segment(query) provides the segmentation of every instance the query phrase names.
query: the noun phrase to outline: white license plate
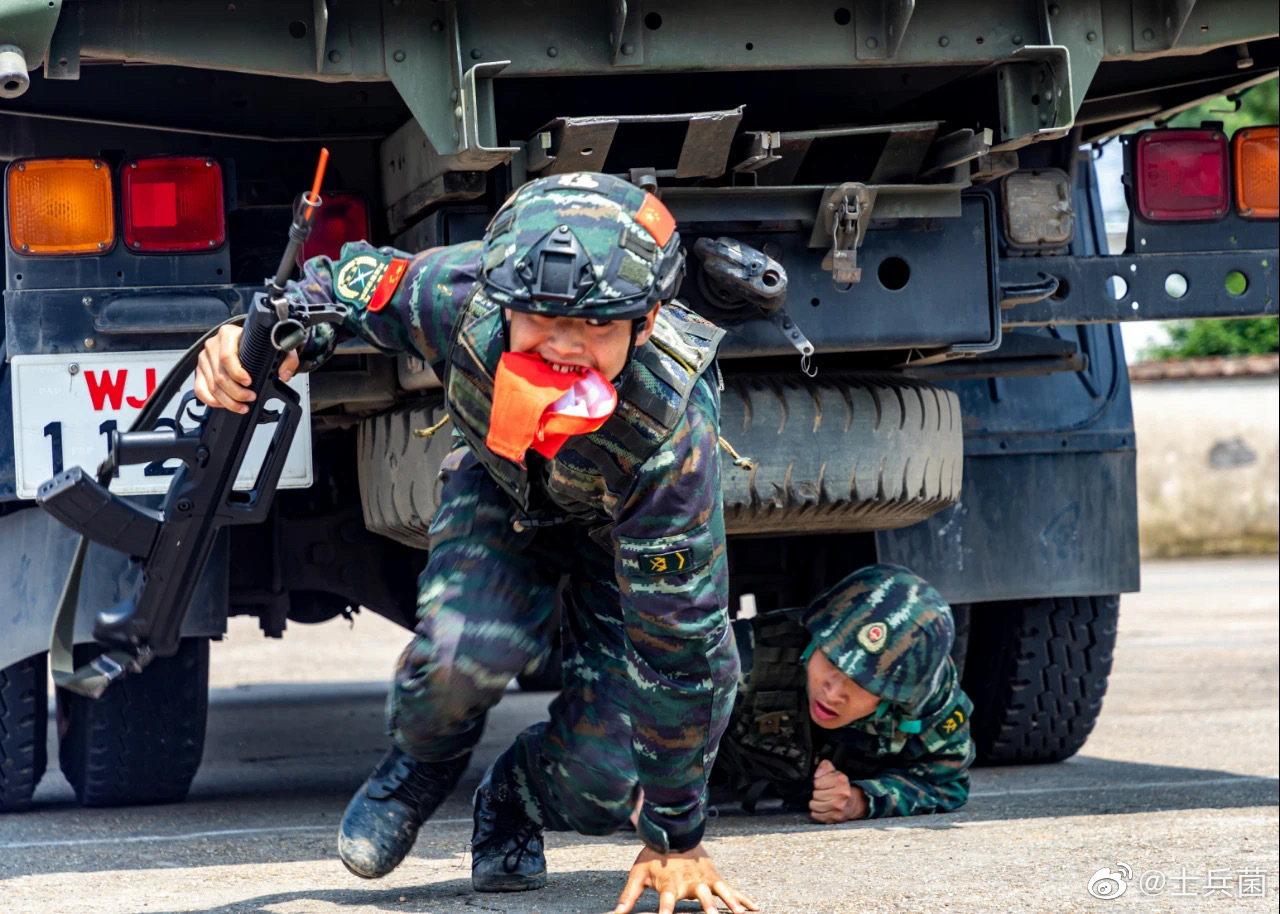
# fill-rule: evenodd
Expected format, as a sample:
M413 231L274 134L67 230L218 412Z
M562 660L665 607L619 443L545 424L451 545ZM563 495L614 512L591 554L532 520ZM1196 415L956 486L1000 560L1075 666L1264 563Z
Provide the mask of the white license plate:
M154 388L183 353L172 351L155 352L14 356L9 367L12 379L17 496L33 499L39 486L61 470L78 465L93 474L107 454L108 433L113 429L128 430ZM308 374L298 374L288 383L300 394L303 414L278 484L285 488L304 488L312 484L312 462ZM178 460L171 461L122 467L109 488L120 494L166 493ZM250 489L262 461L275 426L268 423L255 430L254 438L235 484L238 489ZM181 394L165 407L160 427L171 427ZM184 383L183 392L193 389L194 375Z

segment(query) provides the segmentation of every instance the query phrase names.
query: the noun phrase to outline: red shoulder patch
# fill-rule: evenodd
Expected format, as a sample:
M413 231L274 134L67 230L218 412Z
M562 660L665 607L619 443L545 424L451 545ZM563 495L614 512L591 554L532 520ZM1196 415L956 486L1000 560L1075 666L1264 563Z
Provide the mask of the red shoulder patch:
M644 227L660 246L665 246L676 229L676 222L673 216L661 201L651 193L646 193L644 203L636 214L636 218L640 225Z
M401 258L393 258L380 278L368 305L367 310L375 313L381 311L390 300L407 268L409 260Z

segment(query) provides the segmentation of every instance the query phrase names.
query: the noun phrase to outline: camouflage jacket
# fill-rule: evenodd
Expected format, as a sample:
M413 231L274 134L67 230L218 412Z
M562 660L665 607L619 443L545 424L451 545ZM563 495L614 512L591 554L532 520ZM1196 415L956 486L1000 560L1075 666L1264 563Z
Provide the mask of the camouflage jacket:
M638 350L621 387L616 417L595 433L574 438L536 473L494 463L495 454L475 454L512 499L516 518L551 510L589 527L594 539L613 553L628 641L629 690L635 764L645 798L639 832L646 844L659 852L688 849L700 842L705 822L706 778L731 709L738 673L738 660L727 615L727 567L720 478L718 386L703 373L711 363L720 333L680 306L663 305L652 339ZM361 244L346 245L337 263L322 257L306 262L299 290L310 301L342 301L352 307L342 331L315 330L301 351L305 371L327 360L341 335L356 334L385 353L407 352L427 361L446 382L449 412L474 453L482 447L493 370L504 348L502 323L477 291L481 245L477 242L430 250L415 256ZM375 289L388 270L404 271L392 296L380 304ZM355 289L352 266L359 258L365 278ZM453 348L469 361L449 361Z
M759 800L777 796L791 809L807 810L817 762L827 758L867 794L870 818L951 811L967 801L969 781L968 769L974 759L969 720L972 704L958 685L955 668L949 659L935 689L913 705L911 718L902 717L903 707L883 702L884 711L836 730L821 729L809 717L804 658L813 639L801 622L804 610L781 610L733 623L742 660L742 683L713 777L717 800L737 800L751 812Z

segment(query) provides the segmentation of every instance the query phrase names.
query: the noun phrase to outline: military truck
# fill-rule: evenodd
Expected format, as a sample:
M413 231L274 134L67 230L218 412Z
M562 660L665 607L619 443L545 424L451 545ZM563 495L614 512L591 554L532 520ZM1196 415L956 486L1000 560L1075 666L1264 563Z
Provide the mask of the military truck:
M1276 130L1165 129L1165 120L1211 96L1236 96L1277 73L1276 9L1262 0L1010 2L627 0L370 0L0 0L0 157L4 162L4 284L0 384L0 810L24 808L46 767L46 650L76 539L32 503L35 487L66 465L97 466L111 429L128 425L180 351L206 329L241 311L280 257L293 204L323 144L333 152L323 208L307 257L362 237L410 251L476 238L511 190L533 177L587 170L621 175L657 194L677 217L690 259L680 299L729 330L720 355L724 438L743 459L724 463L733 606L795 606L851 569L874 560L904 563L933 581L954 605L979 757L988 764L1058 761L1080 749L1101 709L1122 593L1138 589L1134 422L1118 321L1276 314ZM60 767L85 805L179 800L201 760L211 647L232 615L256 616L266 637L364 608L409 627L447 436L418 437L443 414L439 382L426 365L347 342L330 365L304 381L310 434L296 444L269 521L222 536L190 611L180 651L110 688L100 700L57 694ZM124 555L91 548L84 571L74 654L92 659L92 614L117 602L133 574ZM1130 218L1125 252L1109 255L1093 154L1107 142L1124 143ZM155 498L173 470L163 463L121 470L117 490Z

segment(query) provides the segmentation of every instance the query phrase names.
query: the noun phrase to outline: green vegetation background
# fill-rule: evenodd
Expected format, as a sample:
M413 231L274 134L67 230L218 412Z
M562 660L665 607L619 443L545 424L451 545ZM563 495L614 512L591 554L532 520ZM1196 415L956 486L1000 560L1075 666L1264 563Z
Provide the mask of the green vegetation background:
M1280 351L1280 324L1276 318L1248 318L1233 320L1220 319L1171 322L1168 327L1169 342L1145 347L1140 355L1144 359L1166 359L1270 353ZM1204 121L1221 121L1228 136L1240 128L1256 125L1274 125L1280 122L1280 80L1273 79L1246 92L1241 98L1238 110L1234 110L1234 103L1223 97L1204 103L1173 118L1168 125L1174 127L1197 127Z

